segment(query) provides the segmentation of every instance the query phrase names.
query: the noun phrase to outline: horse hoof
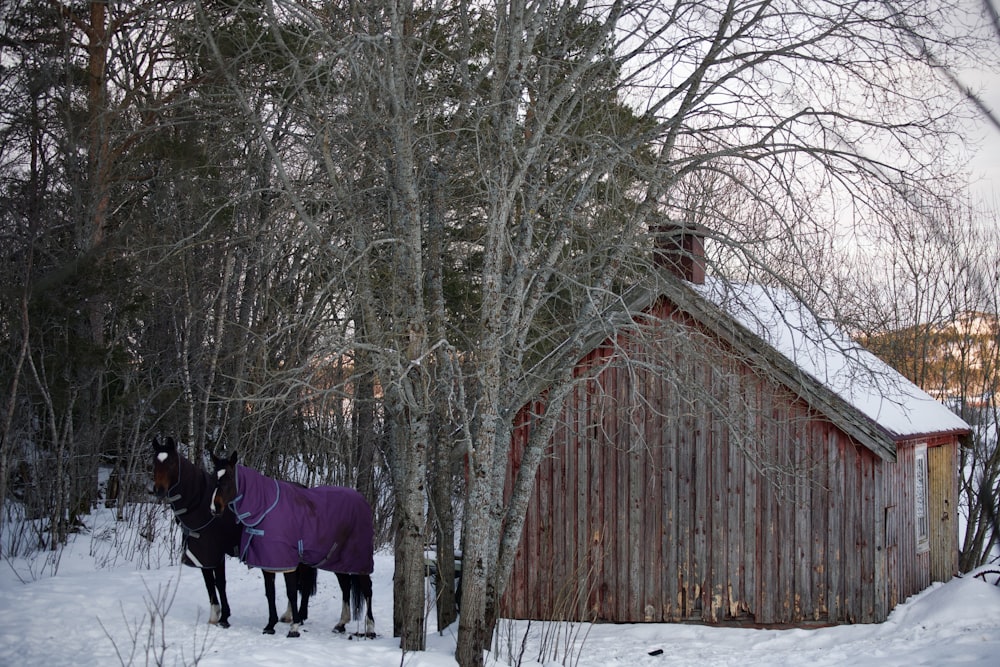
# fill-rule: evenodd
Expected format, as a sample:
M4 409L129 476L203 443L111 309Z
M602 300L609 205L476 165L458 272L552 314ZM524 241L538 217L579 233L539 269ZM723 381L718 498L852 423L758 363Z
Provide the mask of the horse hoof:
M333 632L342 634L345 633L346 629L344 625L340 624L339 624L335 626L334 625Z
M300 637L300 633L297 631L290 631L287 635L288 638L296 638Z
M220 620L217 624L219 627L224 628L228 628L230 627L230 623L226 620Z
M262 632L262 634L270 635L274 635L275 631L273 627L265 627Z

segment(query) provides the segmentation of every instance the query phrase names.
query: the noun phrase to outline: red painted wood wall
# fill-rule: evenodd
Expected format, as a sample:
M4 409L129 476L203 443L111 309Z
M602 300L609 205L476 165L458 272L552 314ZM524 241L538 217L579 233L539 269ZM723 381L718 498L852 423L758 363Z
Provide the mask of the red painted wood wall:
M661 303L657 314L665 322L654 337L620 336L596 349L579 363L580 382L564 405L563 417L539 471L513 575L504 598L501 616L552 620L741 622L771 625L883 621L893 606L929 584L934 562L936 578L949 578L957 563L957 529L947 519L936 524L932 552L917 555L913 527L913 442L901 443L897 462L885 461L846 435L796 396ZM934 512L954 515L957 440L948 436L928 442ZM512 468L516 468L531 423L527 418L514 437Z

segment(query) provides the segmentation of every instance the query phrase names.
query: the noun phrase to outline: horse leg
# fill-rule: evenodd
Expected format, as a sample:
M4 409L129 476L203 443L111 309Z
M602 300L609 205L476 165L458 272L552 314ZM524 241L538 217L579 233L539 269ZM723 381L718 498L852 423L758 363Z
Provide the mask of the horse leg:
M318 572L316 568L302 563L297 570L297 576L298 590L300 595L299 608L299 614L303 624L308 618L308 605L310 597L316 594L317 588Z
M292 622L287 637L292 638L300 637L299 629L301 625L302 620L300 616L297 602L298 592L298 577L296 571L290 571L284 573L285 584L288 601L292 614Z
M353 619L357 620L361 615L361 607L364 603L366 607L364 637L371 638L376 638L372 608L373 585L370 575L352 575L341 573L336 573L342 592L342 615L339 623L333 628L334 632L342 633L346 632L346 625Z
M351 607L350 603L351 597L351 575L342 573L335 573L342 592L342 613L340 621L334 626L333 631L339 633L345 633L347 624L351 619Z
M274 628L278 620L275 597L275 573L272 571L264 571L263 573L265 588L265 592L267 600L269 613L267 626L263 630L263 634L275 634Z
M304 564L300 564L297 569L297 588L299 595L299 601L298 605L300 618L303 623L308 619L308 605L310 597L316 594L317 578L317 568ZM293 622L291 605L287 605L285 613L281 617L281 622L286 623Z
M215 569L215 587L218 593L220 604L220 613L218 621L218 625L223 628L228 628L230 625L228 620L231 612L226 591L227 582L226 577L225 559L223 558Z
M220 606L218 598L216 594L215 579L215 573L213 569L209 568L200 568L206 588L208 593L210 605L210 613L208 622L211 624L217 624L220 619Z
M355 584L360 586L361 597L363 597L366 605L365 636L372 639L376 637L373 613L372 608L373 584L370 575L359 575L355 577L357 583Z

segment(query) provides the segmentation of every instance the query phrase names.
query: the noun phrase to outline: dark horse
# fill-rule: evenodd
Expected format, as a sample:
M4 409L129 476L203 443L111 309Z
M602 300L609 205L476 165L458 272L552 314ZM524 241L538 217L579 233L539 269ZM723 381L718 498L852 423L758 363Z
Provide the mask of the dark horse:
M289 637L298 636L299 611L296 602L296 568L302 563L336 573L343 595L342 617L333 631L345 632L348 621L360 618L362 601L367 605L364 637L375 637L372 610L372 574L374 567L374 533L371 508L363 496L354 489L336 486L308 488L267 477L253 469L238 464L235 451L228 459L212 456L216 472L215 491L212 501L213 512L220 514L230 508L243 525L239 556L245 563L265 571L285 573L286 591L293 617ZM273 585L267 592L270 615L275 613Z
M183 564L201 569L209 597L211 613L208 622L229 628L230 609L226 592L225 556L237 557L243 528L230 511L216 517L210 505L215 482L208 472L196 466L179 452L174 439L168 437L162 446L158 440L153 441L153 490L156 496L169 502L181 527L184 540ZM302 566L297 581L303 601L300 612L303 621L308 613L308 597L316 593L316 569ZM291 621L291 613L287 611L282 620ZM272 572L270 589L274 587ZM265 573L265 590L268 585Z

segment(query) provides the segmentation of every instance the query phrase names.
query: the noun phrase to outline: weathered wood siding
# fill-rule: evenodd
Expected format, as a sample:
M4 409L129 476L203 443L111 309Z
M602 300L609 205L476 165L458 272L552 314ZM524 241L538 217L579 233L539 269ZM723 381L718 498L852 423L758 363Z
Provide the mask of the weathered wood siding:
M958 527L956 502L958 497L958 444L956 438L949 436L930 438L920 438L898 443L896 464L888 467L885 479L886 516L893 519L887 522L886 544L890 609L935 581L948 581L958 570ZM917 549L915 522L915 448L921 444L926 445L928 461L930 546L928 551L919 553Z
M925 586L930 564L913 553L912 504L905 496L908 476L855 442L787 390L694 331L681 339L675 330L659 339L659 349L623 336L593 351L580 365L579 376L594 375L574 388L538 475L513 576L504 599L504 617L633 622L689 621L794 624L882 621L896 602ZM530 424L528 419L515 434L512 463L515 470ZM672 375L657 371L667 357ZM703 391L690 390L692 377Z

